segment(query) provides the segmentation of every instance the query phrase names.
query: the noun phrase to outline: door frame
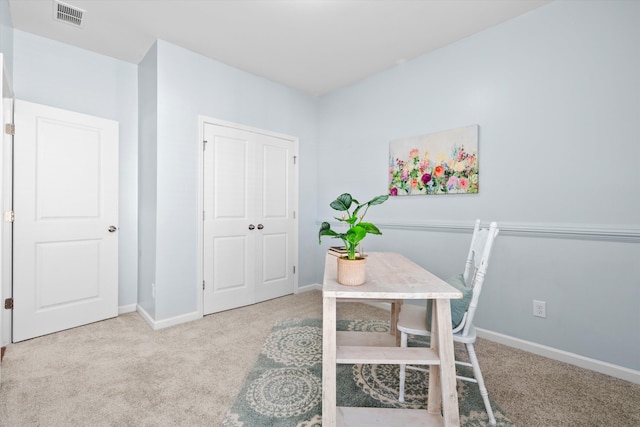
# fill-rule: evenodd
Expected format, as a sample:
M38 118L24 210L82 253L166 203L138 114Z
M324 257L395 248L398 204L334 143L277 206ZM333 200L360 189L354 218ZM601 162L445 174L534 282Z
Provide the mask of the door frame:
M12 253L13 231L12 222L5 220L5 212L13 210L12 202L13 196L13 136L5 131L5 124L13 124L13 112L14 96L11 83L5 67L4 55L0 52L0 103L0 117L2 121L0 141L1 145L0 150L0 268L0 347L6 346L12 342L12 332L13 328L12 311L4 308L4 300L13 297L12 270Z
M198 199L196 215L197 229L197 279L196 283L197 289L197 304L199 316L204 317L204 291L203 287L204 275L204 244L203 240L204 226L203 222L204 202L204 130L205 124L217 125L270 136L290 141L296 164L299 164L299 141L297 137L292 136L215 118L198 115L198 138L197 142L198 162ZM299 201L299 168L295 166L293 174L293 195L291 203L295 219L293 231L294 235L293 260L296 271L293 277L294 281L294 294L298 293L299 261L299 250L298 246L299 231L298 227Z

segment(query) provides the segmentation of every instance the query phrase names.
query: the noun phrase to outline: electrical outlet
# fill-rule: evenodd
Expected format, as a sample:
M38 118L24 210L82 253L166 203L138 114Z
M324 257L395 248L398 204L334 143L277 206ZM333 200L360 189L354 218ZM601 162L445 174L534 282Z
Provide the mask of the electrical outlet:
M537 300L533 300L533 315L536 317L546 318L546 302Z

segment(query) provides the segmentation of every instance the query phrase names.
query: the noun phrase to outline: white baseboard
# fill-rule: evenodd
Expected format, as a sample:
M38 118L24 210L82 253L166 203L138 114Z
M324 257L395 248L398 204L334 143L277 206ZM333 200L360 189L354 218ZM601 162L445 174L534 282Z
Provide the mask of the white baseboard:
M152 318L142 307L138 305L136 310L139 314L149 325L153 330L157 330L162 329L195 320L201 319L202 317L201 313L197 312L186 313L186 314L170 318L157 321Z
M380 308L390 311L391 307L390 303L375 301L360 300L359 302ZM315 283L314 284L306 285L298 288L297 293L307 292L315 290L322 291L323 288L321 284Z
M532 342L476 327L476 330L479 337L545 357L567 363L576 366L628 381L636 384L640 384L640 371L639 371L590 358ZM367 304L381 308L390 311L390 303L380 302L367 302Z
M638 384L640 384L640 371L627 368L561 350L491 331L479 328L475 328L479 337L515 348L580 367Z
M386 302L374 301L364 301L364 300L360 302L389 311L391 311L391 303Z
M296 293L309 292L307 291L317 290L322 291L322 285L317 283L313 283L315 284L305 285L301 287L298 287Z
M604 374L638 384L640 384L640 371L627 368L557 349L484 329L476 328L478 336L482 338L532 353ZM322 285L316 283L299 287L296 293L305 292L315 290L322 291ZM390 303L373 301L367 302L363 300L362 302L370 305L390 311Z
M119 306L118 309L118 314L123 314L127 313L136 312L137 310L137 304L131 304L129 305Z
M136 310L139 315L143 318L151 328L155 330L154 323L155 323L153 319L146 311L142 306L138 305L137 304Z

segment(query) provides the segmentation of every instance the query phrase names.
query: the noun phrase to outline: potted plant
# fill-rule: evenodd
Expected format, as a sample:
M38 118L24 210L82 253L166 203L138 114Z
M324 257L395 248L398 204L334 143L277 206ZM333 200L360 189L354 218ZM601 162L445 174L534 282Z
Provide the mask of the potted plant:
M382 204L388 199L389 195L380 195L367 202L362 204L356 200L349 193L345 193L329 204L335 210L343 212L342 217L335 217L336 220L347 224L348 228L345 232L339 233L331 229L331 225L327 222L323 222L320 227L319 234L319 243L323 235L341 239L347 251L347 256L343 257L338 257L338 282L345 285L359 285L364 283L365 279L365 267L366 259L359 256L356 251L359 243L369 234L382 235L380 231L374 224L367 222L363 222L364 217L370 206ZM353 212L349 210L353 208Z

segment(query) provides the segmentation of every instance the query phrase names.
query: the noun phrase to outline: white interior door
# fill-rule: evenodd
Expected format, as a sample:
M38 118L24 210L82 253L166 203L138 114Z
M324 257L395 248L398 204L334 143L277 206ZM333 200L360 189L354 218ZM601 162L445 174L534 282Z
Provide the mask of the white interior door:
M203 277L205 282L203 312L207 314L238 307L292 293L294 289L295 232L294 203L294 141L228 126L204 123L204 138L207 142L204 157Z
M118 122L17 100L15 104L14 189L14 286L13 341L19 341L117 316L118 310L117 258L118 182Z
M258 239L256 252L258 273L256 278L255 303L293 293L293 282L293 255L295 239L292 199L294 188L294 157L290 141L263 135L256 135L256 170L259 178L256 183L257 221Z
M205 128L204 185L204 245L204 315L253 303L255 299L255 221L254 211L256 202L253 196L253 182L255 181L254 154L250 133L236 129L206 124ZM254 230L248 229L252 223Z

